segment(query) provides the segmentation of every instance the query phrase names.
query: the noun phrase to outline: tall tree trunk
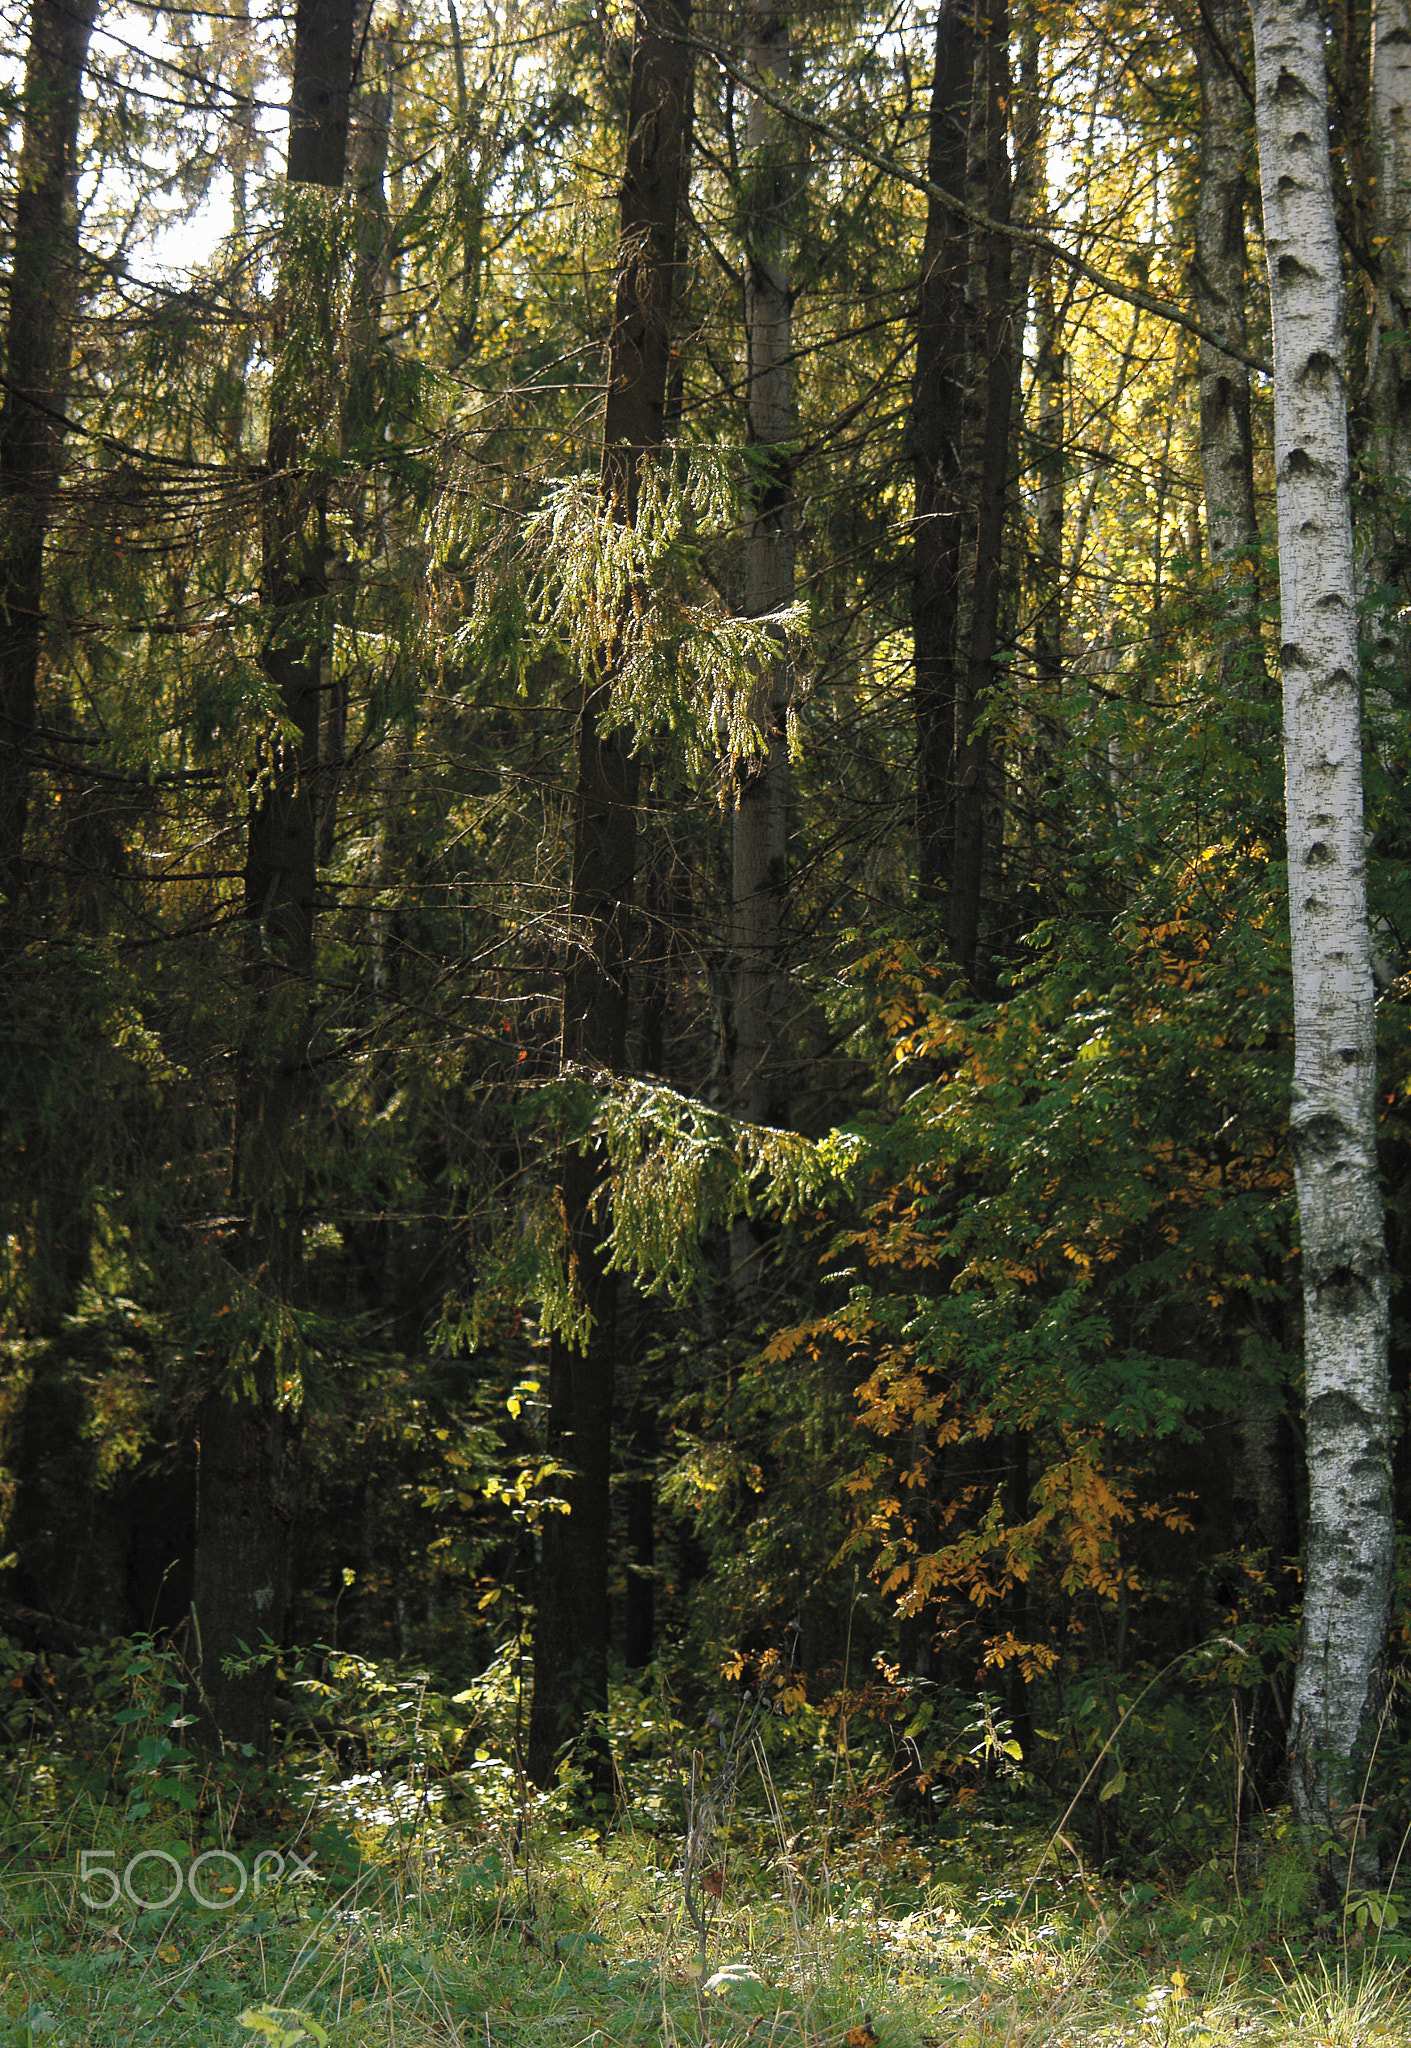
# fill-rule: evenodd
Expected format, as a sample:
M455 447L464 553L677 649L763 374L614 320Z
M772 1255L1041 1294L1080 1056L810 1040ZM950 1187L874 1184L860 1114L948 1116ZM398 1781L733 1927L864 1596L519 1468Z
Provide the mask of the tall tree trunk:
M1260 629L1260 540L1255 497L1250 373L1247 366L1203 339L1199 346L1200 449L1206 529L1212 567L1223 591L1213 683L1224 700L1267 694L1269 685ZM1205 326L1245 345L1248 325L1247 162L1250 140L1245 37L1249 15L1241 0L1207 0L1195 19L1194 44L1201 90L1201 119L1193 278L1195 309ZM1257 1512L1259 1537L1277 1555L1287 1519L1271 1480L1271 1461L1279 1437L1281 1405L1270 1387L1252 1381L1237 1420L1243 1486Z
M944 903L951 877L955 828L958 605L964 543L963 406L967 349L965 294L968 253L966 225L959 215L933 197L928 204L917 320L917 359L912 398L914 493L912 612L919 886L923 901ZM958 196L965 188L974 65L973 8L961 0L943 0L938 11L926 174L941 189Z
M602 1194L602 1159L574 1151L564 1155L561 1184L572 1280L592 1323L581 1344L555 1335L550 1348L548 1451L569 1469L564 1488L570 1512L547 1515L542 1534L527 1767L536 1784L550 1785L564 1746L587 1739L591 1772L600 1791L610 1784L611 1763L601 1728L607 1705L608 1571L613 1400L617 1338L617 1278L605 1270L607 1220L594 1198ZM685 171L683 141L691 83L687 0L642 0L636 11L601 476L602 503L620 523L634 524L645 459L663 444L677 217ZM635 881L639 764L633 732L621 725L604 733L616 651L609 649L603 673L586 677L577 733L577 783L570 907L572 934L562 1002L562 1063L604 1081L625 1070L629 928Z
M244 1215L240 1262L276 1320L301 1299L309 1075L307 1069L316 874L320 709L327 663L319 603L327 590L323 503L306 479L307 413L326 414L327 393L307 393L287 366L297 352L289 349L273 380L262 536L264 606L269 623L261 662L293 733L272 732L262 744L251 789L244 874L246 1023L236 1079L233 1206ZM261 1744L267 1735L274 1674L266 1662L228 1673L221 1663L282 1629L289 1596L292 1527L298 1489L298 1422L274 1346L265 1343L240 1387L215 1386L202 1402L194 1592L206 1734L220 1745ZM353 0L298 0L286 185L339 189L346 166L352 72ZM332 278L285 265L282 319L327 334L331 322ZM293 303L306 290L316 304ZM291 188L292 212L303 203Z
M1035 345L1033 377L1027 409L1012 405L1010 474L1027 473L1032 516L1026 571L1028 619L1032 638L1033 687L1026 705L1029 744L1015 753L1014 785L1026 878L1034 885L1054 869L1055 845L1062 837L1062 802L1058 763L1062 740L1067 362L1062 340L1067 304L1055 292L1053 255L1020 247L1014 253L1013 383L1016 402L1022 378L1025 315L1032 285ZM1014 160L1012 214L1016 226L1043 231L1048 214L1048 173L1041 30L1034 6L1025 4L1012 127Z
M1195 48L1201 91L1200 155L1195 226L1194 296L1201 322L1242 345L1246 343L1248 268L1245 220L1248 105L1239 72L1246 12L1239 0L1208 0L1196 17ZM1200 441L1206 528L1212 563L1226 590L1226 625L1221 639L1219 676L1223 691L1249 691L1251 666L1262 666L1258 619L1258 527L1254 490L1250 373L1246 365L1202 340L1199 359Z
M1373 16L1372 82L1373 242L1377 264L1369 339L1368 390L1371 541L1366 557L1365 580L1373 591L1398 586L1374 612L1378 662L1386 688L1394 687L1393 672L1405 663L1407 636L1401 614L1407 601L1404 546L1405 508L1411 484L1411 4L1406 0L1377 0Z
M485 120L485 107L494 87L505 90L505 80L495 72L481 79L472 90L466 72L464 39L454 0L446 0L452 41L456 86L460 228L462 269L453 344L454 355L461 359L468 357L477 339L480 301L486 266L485 233L487 199L499 159L493 130Z
M919 884L923 899L943 905L947 950L969 976L977 969L990 749L981 713L995 681L1002 549L1014 376L1011 246L1007 237L970 226L934 194L928 203L912 406L914 501L913 622ZM1008 222L1011 194L1007 128L1009 101L1007 8L993 8L977 29L973 0L943 0L938 14L928 151L928 178L1000 223Z
M386 179L392 124L396 57L389 29L370 29L362 41L358 90L351 107L346 180L354 218L354 244L339 351L342 384L338 407L338 444L344 481L341 505L353 566L342 565L336 602L341 617L351 626L356 610L357 562L365 553L370 524L380 543L385 529L385 474L378 455L383 422L379 399L379 341L388 282L391 232L387 204ZM346 760L347 682L330 664L322 692L322 732L319 768L318 864L325 867L333 858L341 773Z
M796 183L796 143L781 116L755 93L746 112L745 191L745 315L749 432L755 456L745 540L745 606L750 617L768 616L789 605L794 597L793 466L788 446L793 428L790 233ZM743 770L737 793L732 832L732 1021L731 1097L734 1114L755 1122L783 1122L788 1085L781 1064L785 1034L784 917L787 891L789 669L781 643L777 656L761 663L754 683L753 720L763 743L762 755ZM790 29L786 14L759 0L746 18L745 71L776 91L789 85ZM748 1223L736 1228L733 1261L737 1280L749 1286L758 1246Z
M977 501L963 692L957 710L956 751L958 778L954 867L947 914L947 937L952 957L972 979L977 972L990 793L991 741L984 715L996 689L1003 544L1016 362L1011 342L1015 313L1012 297L1012 243L1004 233L971 233L969 301L972 307L975 370L969 382L973 420L966 438L972 447ZM1010 221L1011 191L1008 127L1011 94L1008 57L1009 13L1002 0L991 0L977 37L967 196L970 204L1002 226Z
M1064 838L1062 818L1063 800L1057 770L1062 734L1063 660L1065 609L1067 359L1051 261L1045 258L1040 267L1036 292L1036 541L1034 622L1036 765L1032 795L1039 829L1035 838Z
M13 899L24 884L24 845L29 793L29 752L33 733L43 617L44 553L63 458L64 424L77 298L76 153L84 68L98 0L33 0L24 90L24 122L16 191L4 367L6 382L0 422L0 888Z
M1275 426L1284 693L1288 862L1295 1026L1291 1137L1301 1231L1310 1498L1303 1627L1290 1733L1293 1797L1300 1820L1318 1837L1355 1830L1360 1774L1381 1707L1393 1555L1388 1374L1388 1283L1376 1149L1376 1041L1365 879L1357 622L1349 487L1344 310L1330 156L1322 13L1317 0L1255 0L1256 110L1275 348Z

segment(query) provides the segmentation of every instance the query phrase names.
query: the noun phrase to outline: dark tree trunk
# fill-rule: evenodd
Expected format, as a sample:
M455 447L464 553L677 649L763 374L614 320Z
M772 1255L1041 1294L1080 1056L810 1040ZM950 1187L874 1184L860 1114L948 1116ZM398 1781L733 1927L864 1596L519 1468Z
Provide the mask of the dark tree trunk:
M307 431L300 391L277 369L271 403L262 540L264 605L269 622L261 661L294 734L270 733L260 749L251 791L244 875L246 1021L237 1066L232 1203L245 1219L237 1258L274 1319L297 1307L302 1291L304 1189L309 1099L307 1056L313 952L320 710L326 656L319 613L326 586L323 506L302 472ZM205 1735L218 1746L263 1744L268 1730L275 1673L266 1661L229 1674L221 1663L282 1632L289 1594L291 1538L298 1493L298 1421L273 1349L266 1343L238 1387L216 1386L202 1403L193 1602L198 1637ZM296 20L287 185L341 186L346 162L352 68L353 0L300 0ZM308 319L284 277L285 321ZM326 410L322 393L309 409Z
M76 159L82 80L98 0L34 0L24 91L24 124L16 190L4 369L6 384L0 423L0 887L12 899L24 886L24 847L43 611L44 551L63 459L64 423L77 296Z
M793 428L790 227L797 189L797 142L777 112L759 95L751 96L746 118L745 301L749 436L759 456L753 467L745 549L746 610L752 617L767 616L790 604L794 595L793 478L787 447ZM736 1114L751 1121L784 1122L787 1085L779 1063L784 1033L783 925L787 888L788 748L788 664L782 646L773 658L761 661L754 685L753 717L764 751L741 772L732 829L732 995L731 1104ZM765 2L752 7L747 18L746 68L770 87L788 87L791 37L786 14ZM737 1225L735 1267L752 1262L759 1246L748 1224Z
M1194 45L1201 89L1200 157L1195 229L1194 295L1196 310L1205 325L1244 345L1247 331L1248 266L1246 233L1247 169L1252 142L1246 81L1240 75L1247 10L1235 0L1207 0L1198 13ZM1251 665L1264 669L1259 629L1259 537L1254 487L1250 373L1247 366L1202 340L1199 373L1201 454L1207 533L1212 562L1227 592L1226 621L1220 648L1220 681L1225 688L1248 688Z
M1364 560L1364 586L1375 598L1370 623L1375 642L1375 663L1368 700L1381 711L1400 700L1408 654L1406 507L1411 475L1411 175L1411 24L1405 0L1385 1L1374 9L1371 79L1373 193L1371 241L1375 256L1365 393L1361 408L1369 432L1363 456L1364 529L1369 539Z
M197 1529L192 1598L205 1738L219 1748L261 1747L267 1737L275 1677L268 1664L258 1660L232 1673L221 1669L222 1659L242 1658L242 1646L258 1658L263 1636L278 1637L291 1592L291 1530L298 1488L298 1424L280 1404L275 1372L262 1360L257 1370L257 1396L234 1399L218 1388L203 1399L198 1418Z
M388 278L391 238L385 185L393 115L395 55L390 29L367 34L360 53L359 89L350 112L346 176L356 220L355 254L344 290L345 315L340 347L345 379L338 402L339 454L345 480L340 508L346 521L347 545L356 558L364 555L369 523L382 539L385 484L375 449L385 425L379 401L378 349ZM346 759L347 680L326 663L319 782L317 862L326 868L334 854L340 782ZM344 570L336 602L340 617L351 626L355 618L356 572Z
M655 1650L655 1491L649 1463L658 1452L655 1411L644 1401L637 1418L635 1450L644 1467L626 1481L626 1535L628 1551L624 1623L624 1661L629 1669L638 1669L651 1663Z
M1066 386L1067 367L1053 285L1052 264L1046 261L1040 272L1036 297L1037 356L1036 367L1037 400L1036 467L1037 471L1035 661L1046 766L1054 753L1060 713L1064 619L1064 577Z
M917 320L917 360L912 399L912 451L914 482L912 627L913 631L919 885L923 901L943 902L950 883L955 835L958 606L964 533L963 406L967 343L964 298L968 260L967 229L959 214L932 197L928 209ZM944 190L959 197L965 188L974 65L973 9L960 0L943 0L938 14L926 175Z
M336 190L342 185L346 168L353 81L353 46L354 0L297 0L287 167L288 183Z
M1040 888L1057 870L1056 852L1066 839L1059 760L1063 741L1063 701L1066 360L1061 342L1067 302L1056 293L1052 254L1020 245L1013 250L1011 352L1011 477L1026 473L1029 509L1023 595L1016 596L1012 613L1014 638L1025 613L1032 638L1032 678L1010 756L1018 860L1027 884ZM1012 122L1012 219L1018 227L1043 230L1049 207L1042 34L1036 6L1024 4ZM1016 401L1022 384L1025 314L1032 288L1035 338L1034 376L1027 413ZM1005 569L1009 587L1019 584L1019 565L1011 560Z
M955 749L958 773L954 867L947 913L949 953L971 978L977 967L985 857L985 820L990 807L990 735L982 718L997 687L1003 544L1016 361L1013 348L1012 243L1001 233L971 234L969 302L972 312L974 370L966 382L973 418L965 439L974 450L975 538L963 691L957 710ZM969 202L1001 225L1009 221L1011 197L1008 125L1010 98L1007 7L992 3L977 41L968 187Z
M943 907L947 950L969 976L975 972L979 937L989 773L988 742L981 715L995 682L1003 537L1014 370L1011 256L1008 237L967 227L952 207L933 197L928 204L911 424L915 486L913 616L919 882L922 898ZM1008 221L1011 192L1007 128L1009 100L1007 11L993 8L977 31L973 5L943 0L938 17L927 171L932 182L1001 222Z
M593 1197L600 1192L601 1159L573 1151L563 1158L561 1182L572 1280L592 1323L582 1344L556 1335L550 1348L548 1451L570 1471L560 1487L570 1512L546 1515L542 1535L527 1768L535 1783L549 1785L566 1746L586 1741L596 1789L609 1788L612 1764L601 1729L607 1705L611 1428L617 1337L617 1280L604 1270L606 1219ZM622 523L635 523L644 458L663 443L670 342L669 316L690 70L686 0L642 0L635 23L613 326L609 348L601 487L603 504ZM627 964L635 874L639 765L633 732L621 726L604 735L614 653L609 649L603 673L586 678L577 734L577 784L570 908L572 937L563 983L562 1067L586 1072L599 1085L625 1070L628 1011Z

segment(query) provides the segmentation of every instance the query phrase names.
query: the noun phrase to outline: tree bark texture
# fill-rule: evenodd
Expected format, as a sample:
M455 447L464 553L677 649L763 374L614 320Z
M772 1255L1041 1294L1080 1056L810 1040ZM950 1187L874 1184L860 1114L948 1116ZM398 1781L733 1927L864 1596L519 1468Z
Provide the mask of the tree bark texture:
M965 526L962 469L964 377L967 349L965 290L968 256L965 222L934 199L928 203L917 326L917 360L912 399L914 496L912 623L914 654L914 707L917 735L917 812L919 884L923 900L944 900L952 868L956 785L955 741L957 706L956 645ZM943 190L964 191L973 73L973 14L960 0L943 0L938 13L929 121L927 176Z
M1306 1829L1354 1832L1359 1773L1380 1712L1393 1554L1388 1375L1388 1283L1376 1149L1376 1044L1365 878L1357 628L1349 482L1343 297L1331 167L1322 15L1316 0L1255 0L1256 110L1275 347L1275 456L1278 504L1288 857L1295 1021L1291 1140L1301 1230L1310 1497L1303 1628L1290 1731L1293 1798Z
M1014 378L1011 245L1007 237L969 226L935 195L928 203L912 406L914 501L913 623L919 884L923 899L942 905L947 949L968 976L975 973L981 918L990 749L981 714L996 681L1003 538ZM972 0L943 0L938 14L928 151L928 178L1003 225L1010 215L1008 16L1004 7L990 9L978 27Z
M276 1316L300 1301L303 1266L303 1216L310 1081L307 1062L317 860L319 733L326 655L319 614L327 583L322 508L303 471L306 431L298 392L276 375L271 407L262 534L263 602L269 622L261 662L293 733L275 730L262 741L251 786L244 871L246 1025L237 1063L232 1204L245 1217L238 1259ZM221 1667L243 1641L254 1651L263 1636L279 1637L288 1601L293 1520L298 1494L298 1422L272 1349L265 1346L241 1387L214 1387L202 1404L194 1592L205 1734L216 1746L261 1745L267 1736L275 1675L267 1662L229 1673ZM296 18L287 184L339 188L346 166L353 53L353 0L300 0ZM328 322L328 309L285 305L284 318Z
M1408 601L1406 507L1411 481L1411 229L1411 0L1378 0L1373 13L1371 155L1375 173L1373 192L1373 247L1377 262L1369 337L1368 390L1371 538L1366 557L1365 585L1392 593L1374 612L1378 667L1388 671L1383 683L1393 689L1400 679L1390 673L1404 663L1408 639L1399 613Z
M752 618L776 613L793 601L795 565L792 460L788 449L793 427L792 313L790 241L798 175L796 139L778 113L754 93L745 114L745 334L750 442L755 451L745 541L745 608ZM776 658L760 663L751 714L763 745L760 757L744 768L737 791L732 833L732 1109L748 1121L779 1123L786 1118L787 1083L782 1067L786 1020L784 929L787 888L789 668L782 644ZM747 14L744 70L775 91L788 89L791 30L786 14L756 3ZM758 1246L746 1225L737 1234L735 1268L746 1271Z
M1068 837L1059 764L1063 738L1063 655L1065 631L1064 539L1066 515L1068 363L1063 341L1068 297L1056 290L1053 256L1021 246L1015 250L1011 294L1016 316L1011 324L1012 384L1010 475L1027 473L1030 514L1025 565L1028 626L1031 634L1033 685L1024 705L1026 741L1013 751L1011 776L1026 873L1035 881L1054 869L1056 850ZM1047 126L1040 27L1034 7L1026 5L1017 14L1019 59L1011 127L1013 161L1011 213L1015 226L1042 231L1048 212ZM1033 380L1027 413L1017 402L1023 371L1024 319L1032 287L1035 342Z
M77 139L83 76L98 0L34 0L24 88L24 122L16 190L0 433L0 886L11 899L23 889L25 834L44 606L44 553L63 461L64 425L78 291L76 219Z
M984 879L986 819L990 811L990 735L982 720L996 690L1011 422L1017 363L1012 341L1015 311L1012 298L1012 242L1002 233L971 234L970 301L976 305L976 416L972 430L978 491L969 643L967 647L964 694L957 721L958 793L954 868L947 923L950 952L970 977L976 973ZM971 121L968 189L971 203L1001 226L1009 223L1012 199L1008 131L1011 96L1008 7L992 0L978 33Z
M542 1534L527 1767L536 1784L550 1785L566 1747L584 1741L596 1790L610 1789L611 1763L601 1728L607 1705L612 1417L617 1341L617 1275L607 1272L601 1158L571 1151L562 1159L561 1184L572 1281L592 1321L583 1343L555 1335L550 1347L547 1450L569 1470L559 1486L570 1511L546 1514ZM635 523L645 459L662 445L670 353L670 312L691 78L686 0L643 0L636 13L601 473L602 504L620 523ZM603 672L586 678L578 725L570 936L562 1003L561 1063L605 1084L626 1069L629 932L635 884L639 764L634 733L622 725L605 732L615 654L609 649Z
M1036 579L1034 638L1036 678L1039 687L1041 748L1044 765L1043 787L1047 788L1057 747L1061 714L1065 612L1064 539L1066 515L1066 478L1067 360L1050 261L1040 267L1036 291Z
M288 182L336 190L342 185L346 168L353 85L353 44L354 0L297 0L287 166Z
M1240 71L1246 10L1235 0L1208 0L1196 17L1195 48L1201 93L1201 120L1193 280L1197 314L1206 326L1246 346L1248 270L1245 218L1248 109ZM1201 340L1199 364L1201 462L1207 533L1212 563L1226 591L1226 626L1221 641L1220 682L1225 689L1248 688L1250 665L1262 663L1259 634L1258 524L1254 490L1250 373L1245 364Z

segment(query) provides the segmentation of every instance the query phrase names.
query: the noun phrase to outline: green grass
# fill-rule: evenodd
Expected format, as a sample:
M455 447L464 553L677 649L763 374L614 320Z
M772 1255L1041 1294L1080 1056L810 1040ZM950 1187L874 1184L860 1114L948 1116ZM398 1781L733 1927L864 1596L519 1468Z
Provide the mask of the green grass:
M332 1755L293 1751L271 1774L215 1768L184 1746L180 1675L168 1654L142 1643L106 1656L60 1700L17 1706L0 1739L0 2048L184 2048L184 2044L399 2044L408 2048L990 2048L1370 2048L1411 2043L1410 1946L1393 1899L1358 1894L1321 1916L1293 1831L1275 1818L1235 1858L1213 1813L1201 1852L1121 1879L1088 1870L1076 1821L1059 1833L1032 1781L971 1775L942 1793L938 1821L913 1834L892 1811L884 1763L829 1731L743 1709L732 1731L689 1729L664 1697L623 1696L612 1732L624 1779L619 1811L586 1825L581 1783L538 1796L510 1766L517 1709L506 1667L451 1703L423 1677L359 1667L338 1702L339 1727L356 1730L368 1761L342 1776Z
M349 1796L330 1790L339 1830L328 1835L328 1804L311 1803L299 1822L301 1847L332 1844L321 1874L268 1883L257 1899L218 1900L223 1861L207 1864L213 1907L182 1896L163 1910L141 1910L126 1894L100 1910L83 1900L113 1888L81 1879L75 1845L90 1814L11 1815L11 1851L0 1896L0 2041L51 2044L318 2042L489 2048L874 2048L1078 2048L1078 2044L1288 2044L1288 2048L1364 2048L1411 2041L1411 1996L1404 1967L1370 1929L1334 1946L1274 1936L1260 1899L1218 1911L1144 1887L1108 1898L1091 1878L1048 1876L1013 1913L1032 1848L1015 1848L1009 1869L947 1869L891 1837L846 1844L792 1840L787 1855L745 1827L718 1864L720 1896L696 1895L705 1944L683 1897L680 1839L634 1831L629 1813L604 1837L532 1811L492 1826L458 1827L411 1797L403 1814L360 1825ZM107 1819L112 1861L148 1850L133 1888L169 1889L171 1868L149 1854L163 1841L185 1871L192 1846L156 1820L126 1831ZM331 1855L360 1842L361 1866L338 1875ZM253 1838L231 1853L253 1857Z

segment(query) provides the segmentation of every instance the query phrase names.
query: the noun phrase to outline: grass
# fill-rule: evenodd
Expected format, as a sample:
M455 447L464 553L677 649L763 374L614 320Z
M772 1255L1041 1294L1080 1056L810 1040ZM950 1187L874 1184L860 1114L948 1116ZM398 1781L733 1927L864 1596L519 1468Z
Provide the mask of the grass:
M1107 1882L1084 1867L1075 1830L1053 1837L998 1791L913 1836L894 1820L884 1789L820 1752L812 1771L749 1715L706 1756L663 1709L615 1731L627 1795L604 1829L575 1820L572 1784L544 1798L518 1781L503 1732L455 1756L436 1733L438 1707L421 1680L388 1682L362 1726L384 1731L357 1772L295 1756L272 1779L216 1781L182 1750L174 1681L154 1653L142 1651L86 1721L56 1718L0 1751L10 1810L0 1818L0 2048L231 2044L504 2048L1105 2048L1148 2043L1157 2048L1367 2048L1411 2043L1411 1987L1394 1902L1357 1897L1340 1920L1313 1918L1308 1881L1291 1840L1274 1830L1242 1897L1212 1858L1181 1881Z
M864 1864L812 1879L761 1855L726 1856L708 1900L706 1962L681 1889L680 1845L623 1826L604 1838L560 1824L467 1832L425 1814L381 1842L352 1875L301 1875L264 1884L258 1897L221 1898L220 1872L234 1894L234 1864L208 1862L210 1905L197 1904L186 1887L168 1907L143 1911L124 1893L99 1910L87 1901L114 1888L83 1883L76 1864L45 1864L43 1838L11 1859L0 1898L0 2024L14 2043L72 2044L294 2042L500 2048L746 2048L1075 2048L1108 2043L1287 2044L1287 2048L1363 2048L1411 2041L1411 2000L1402 1963L1382 1960L1377 1944L1262 1957L1251 1951L1237 1915L1200 1938L1198 1918L1092 1902L1090 1884L1040 1886L1017 1921L975 1880L870 1881ZM152 1856L154 1834L113 1838L114 1855L147 1852L132 1889L170 1890L171 1867Z

